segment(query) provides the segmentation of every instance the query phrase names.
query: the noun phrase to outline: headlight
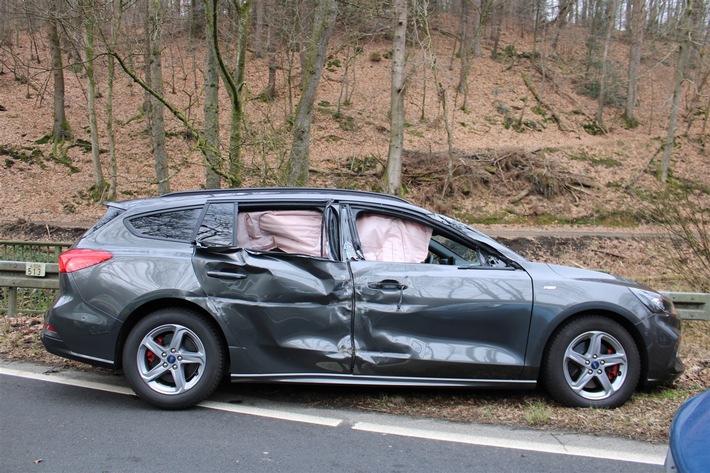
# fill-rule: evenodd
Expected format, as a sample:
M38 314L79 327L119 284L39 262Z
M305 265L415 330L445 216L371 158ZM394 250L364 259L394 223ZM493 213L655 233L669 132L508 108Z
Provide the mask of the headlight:
M634 295L653 313L665 313L671 315L675 314L675 309L671 301L665 298L659 293L647 290L636 288L629 288Z

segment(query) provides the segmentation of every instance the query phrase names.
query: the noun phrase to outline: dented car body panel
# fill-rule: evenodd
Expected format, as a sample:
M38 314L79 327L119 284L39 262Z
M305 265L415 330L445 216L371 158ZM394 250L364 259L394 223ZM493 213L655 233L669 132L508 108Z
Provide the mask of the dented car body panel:
M227 322L229 331L241 354L232 360L232 372L241 374L317 372L350 373L352 360L351 325L353 296L352 283L346 263L297 255L277 255L240 250L227 254L217 254L199 248L194 257L195 273L200 275L201 282L210 306L218 316Z
M639 382L653 384L671 380L684 369L677 355L681 326L670 305L658 308L643 298L658 294L636 283L599 272L531 262L496 241L459 222L415 206L399 198L365 192L324 189L237 189L178 193L162 197L109 204L107 215L75 243L72 250L109 252L110 258L85 268L61 273L61 295L48 311L42 339L49 352L96 365L122 368L126 340L143 319L168 307L188 309L214 327L218 343L227 355L227 374L235 381L282 381L398 385L533 387L539 380L554 337L568 324L591 315L607 318L627 331L639 351Z
M458 269L454 266L352 261L351 266L355 283L355 321L354 334L356 350L354 373L391 376L424 376L432 372L448 378L517 379L524 365L532 305L532 283L527 273L520 270L494 270Z

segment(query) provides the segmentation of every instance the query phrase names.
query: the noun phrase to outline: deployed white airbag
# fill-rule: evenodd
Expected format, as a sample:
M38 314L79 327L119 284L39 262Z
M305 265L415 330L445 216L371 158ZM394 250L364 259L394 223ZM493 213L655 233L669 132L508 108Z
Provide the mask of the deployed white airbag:
M432 228L419 223L394 217L375 214L366 214L358 217L356 225L363 253L366 260L371 261L422 263L427 258L429 242L432 235Z
M322 222L322 215L319 211L299 210L279 210L275 211L251 212L242 212L238 213L237 242L240 247L262 251L278 249L287 253L302 254L313 256L325 256L325 249Z

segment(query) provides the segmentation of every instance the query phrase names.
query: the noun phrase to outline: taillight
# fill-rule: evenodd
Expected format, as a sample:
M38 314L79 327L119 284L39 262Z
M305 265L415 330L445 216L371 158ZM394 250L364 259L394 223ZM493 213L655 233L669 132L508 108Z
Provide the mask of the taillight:
M114 256L110 252L101 250L83 249L71 249L60 254L59 259L59 271L63 273L69 273L83 269L103 262L112 258Z

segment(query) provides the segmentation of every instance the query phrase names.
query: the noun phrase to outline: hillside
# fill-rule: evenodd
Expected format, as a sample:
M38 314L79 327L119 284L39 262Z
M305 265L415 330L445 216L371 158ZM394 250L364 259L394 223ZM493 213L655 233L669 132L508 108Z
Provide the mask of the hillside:
M491 44L484 42L483 57L474 59L469 82L468 110L462 110L456 91L460 62L452 53L456 49L451 34L441 34L456 27L440 19L435 31L433 52L410 47L404 168L407 198L473 223L632 225L639 224L639 201L624 189L644 168L660 147L668 116L674 66L673 43L650 44L643 55L638 112L640 127L625 129L620 108L607 105L604 120L609 133L593 136L585 130L595 115L597 101L579 93L587 31L571 26L564 32L558 57L543 54L531 63L532 38L510 28L503 35L499 60L490 59ZM51 145L36 143L51 130L52 100L46 45L40 43L40 61L30 60L27 45L13 50L23 61L4 55L0 78L0 166L0 222L21 221L88 225L103 213L103 207L89 197L93 182L91 158L84 146L66 146L54 158ZM342 37L331 40L331 55L319 89L312 136L310 185L377 189L382 166L387 160L391 44L380 36L363 45L360 53L349 59L347 99L340 98L347 59ZM289 151L289 137L284 118L295 99L289 93L286 68L279 70L276 101L267 104L256 98L266 84L267 60L249 57L246 85L248 92L244 178L247 186L278 185L279 168ZM122 199L156 194L151 147L140 110L143 91L122 73L118 74L115 104L118 163L118 190ZM163 63L167 97L199 123L201 119L202 54L199 48L192 56L183 38L175 38L164 50ZM202 158L175 119L166 115L173 190L197 189L204 183ZM698 139L700 120L680 138L671 169L675 177L702 186L710 181ZM76 138L89 140L84 76L67 71L67 113ZM615 90L623 90L628 46L622 38L614 42L612 68L617 75ZM448 108L444 112L433 85L432 56L437 60L436 77L444 89ZM222 89L222 144L227 144L228 100ZM105 98L98 98L99 132L105 133ZM655 180L648 172L635 182L641 188L654 188ZM105 92L105 66L98 65L99 93ZM449 155L452 159L453 181L446 181ZM445 124L451 123L451 154ZM290 80L300 79L295 69ZM17 64L29 64L24 71Z

